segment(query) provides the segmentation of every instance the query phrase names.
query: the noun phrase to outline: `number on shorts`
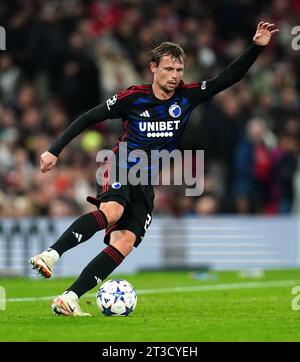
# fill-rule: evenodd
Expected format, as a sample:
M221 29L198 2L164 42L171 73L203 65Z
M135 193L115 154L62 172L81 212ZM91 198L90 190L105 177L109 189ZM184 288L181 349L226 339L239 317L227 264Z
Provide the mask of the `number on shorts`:
M144 230L146 231L150 225L151 224L152 216L149 214L147 214L147 218L144 226Z

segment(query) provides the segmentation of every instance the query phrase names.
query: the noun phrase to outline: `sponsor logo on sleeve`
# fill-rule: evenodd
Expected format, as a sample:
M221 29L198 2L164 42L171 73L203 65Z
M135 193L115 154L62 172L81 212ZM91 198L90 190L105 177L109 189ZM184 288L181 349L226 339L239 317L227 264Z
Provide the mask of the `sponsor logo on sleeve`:
M106 101L107 107L109 111L110 109L110 108L112 105L116 103L117 99L117 94L115 95Z

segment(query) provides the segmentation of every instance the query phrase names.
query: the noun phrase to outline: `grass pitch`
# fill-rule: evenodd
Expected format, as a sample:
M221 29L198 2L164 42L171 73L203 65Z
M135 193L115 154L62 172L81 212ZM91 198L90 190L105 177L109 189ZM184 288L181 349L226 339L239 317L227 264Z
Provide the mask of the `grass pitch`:
M292 300L296 297L292 293L292 288L300 284L300 270L286 270L266 271L262 278L241 278L238 272L210 272L205 281L189 272L146 272L128 276L120 275L113 277L124 278L134 285L138 294L138 303L134 312L128 317L104 317L97 309L95 298L97 288L88 293L86 297L81 299L81 309L91 313L92 317L79 318L58 316L54 315L50 308L52 297L61 293L74 279L46 279L0 279L0 286L6 289L6 310L0 310L0 341L89 341L128 342L147 341L151 342L198 341L300 341L300 311L292 310Z

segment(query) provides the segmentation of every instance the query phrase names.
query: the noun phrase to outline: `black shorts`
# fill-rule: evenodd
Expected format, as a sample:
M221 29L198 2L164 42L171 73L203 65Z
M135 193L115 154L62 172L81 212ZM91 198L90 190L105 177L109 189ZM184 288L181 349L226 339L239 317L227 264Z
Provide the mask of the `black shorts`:
M124 208L123 216L114 224L108 227L107 227L104 239L105 244L109 244L110 240L110 233L117 230L128 230L132 232L136 235L136 240L134 246L137 247L142 240L152 220L152 213L154 206L154 191L152 185L139 185L135 186L129 185L121 185L118 183L114 183L111 185L106 185L105 189L97 184L97 194L96 198L89 196L87 197L87 201L95 205L99 208L102 202L115 201L121 204Z

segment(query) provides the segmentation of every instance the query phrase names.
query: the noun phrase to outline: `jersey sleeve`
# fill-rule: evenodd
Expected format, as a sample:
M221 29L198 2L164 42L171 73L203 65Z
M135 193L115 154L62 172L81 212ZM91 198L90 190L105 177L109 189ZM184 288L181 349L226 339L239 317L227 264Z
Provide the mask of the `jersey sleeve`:
M124 113L124 106L125 102L122 98L122 96L119 100L119 95L123 93L120 92L111 97L111 98L92 109L86 112L79 117L71 123L58 139L52 144L48 151L53 155L58 156L63 149L69 142L86 129L91 126L95 124L103 121L109 119L122 118Z
M202 102L209 100L215 95L220 92L236 83L241 80L251 66L255 61L261 52L265 47L263 46L259 46L253 43L240 57L235 60L223 71L218 75L210 79L199 82L190 83L190 84L186 86L189 98L190 98L193 105L195 106Z

